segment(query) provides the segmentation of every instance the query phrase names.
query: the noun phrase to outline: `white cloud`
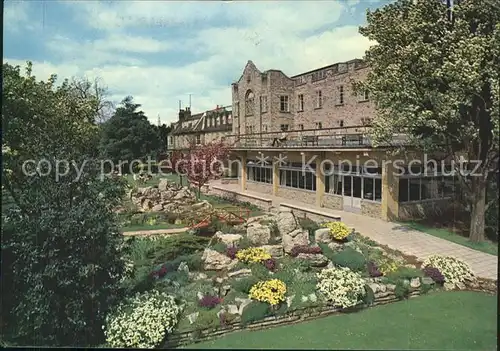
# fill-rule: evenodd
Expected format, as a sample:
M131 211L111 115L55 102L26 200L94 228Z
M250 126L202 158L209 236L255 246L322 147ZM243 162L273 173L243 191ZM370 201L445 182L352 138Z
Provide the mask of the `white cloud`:
M8 26L4 25L4 30L9 31L14 33L18 33L22 29L32 29L32 26L26 27L29 25L28 4L26 1L15 1L4 1L4 12L3 16L4 24L8 23Z
M118 102L127 95L132 95L152 121L156 124L158 112L163 122L176 121L179 98L187 105L189 92L193 94L193 111L203 111L221 104L228 105L232 102L229 82L221 82L221 77L232 76L232 82L238 79L246 63L250 58L260 70L279 69L290 76L329 64L362 57L370 42L359 34L357 26L334 27L344 13L359 0L353 0L348 2L333 1L323 2L204 2L152 2L146 1L109 3L86 1L69 4L76 11L78 22L102 30L102 39L76 42L68 37L60 36L52 38L45 45L64 62L59 65L47 62L34 62L34 72L42 78L56 72L62 77L84 75L90 78L99 76L109 88L113 98ZM143 31L149 27L173 23L193 27L198 23L212 21L219 24L228 23L225 28L204 28L191 37L179 37L169 41L135 35L135 29ZM156 53L175 56L175 49L181 46L189 52L203 56L203 60L180 67L171 67L164 65L151 65L143 54Z

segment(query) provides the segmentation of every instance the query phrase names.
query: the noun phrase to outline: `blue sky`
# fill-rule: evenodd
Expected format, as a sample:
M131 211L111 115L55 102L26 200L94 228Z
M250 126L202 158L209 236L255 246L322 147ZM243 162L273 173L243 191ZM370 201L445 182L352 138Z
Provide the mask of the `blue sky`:
M34 65L34 71L38 78L45 79L55 72L62 79L74 76L99 77L109 90L109 98L117 103L127 95L132 95L152 121L156 124L158 113L165 124L176 120L179 100L186 106L192 93L192 110L196 112L231 103L230 83L238 79L247 61L252 60L260 70L280 69L290 76L336 62L362 57L370 42L358 33L358 26L365 24L365 9L383 6L388 0L276 1L95 1L88 0L72 1L24 1L6 0L4 11L4 62L19 65L30 59Z

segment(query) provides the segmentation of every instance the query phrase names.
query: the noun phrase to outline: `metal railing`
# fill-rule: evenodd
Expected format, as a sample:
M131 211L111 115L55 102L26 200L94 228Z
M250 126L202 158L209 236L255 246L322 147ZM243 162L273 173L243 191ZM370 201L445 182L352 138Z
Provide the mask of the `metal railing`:
M274 132L232 135L224 136L223 140L228 144L235 148L270 148L274 147L279 148L327 148L331 147L340 148L365 147L372 147L373 145L369 132L369 126L359 126L355 127L349 127L300 130L294 130L283 132ZM403 135L395 135L393 140L389 146L405 145L407 138ZM284 132L287 135L285 140L280 139Z

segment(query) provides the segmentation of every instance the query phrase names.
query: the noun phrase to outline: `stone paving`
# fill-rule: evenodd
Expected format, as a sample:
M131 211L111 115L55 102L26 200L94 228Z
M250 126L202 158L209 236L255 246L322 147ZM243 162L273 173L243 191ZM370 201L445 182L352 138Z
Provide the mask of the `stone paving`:
M469 264L471 268L477 276L485 278L497 280L498 270L498 256L485 253L412 229L399 224L344 211L316 207L308 204L293 200L286 199L265 194L265 195L250 191L246 191L245 193L273 200L273 207L278 207L280 203L286 203L296 205L301 207L314 209L340 216L343 222L365 236L381 244L409 255L413 255L422 260L429 256L436 254L453 256L462 260ZM231 190L238 191L239 185L229 185L214 183L219 187L224 187Z

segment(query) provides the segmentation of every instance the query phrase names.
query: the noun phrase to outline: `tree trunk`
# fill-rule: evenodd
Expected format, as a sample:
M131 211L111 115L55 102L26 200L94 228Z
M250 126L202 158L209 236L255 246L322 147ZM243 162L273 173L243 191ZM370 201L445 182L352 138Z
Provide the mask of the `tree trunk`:
M202 199L201 198L201 187L203 186L199 185L198 188L198 200Z
M484 240L485 236L485 221L486 199L486 187L481 180L477 179L475 190L472 194L471 201L471 211L470 232L469 237L470 241L475 242L480 242Z

